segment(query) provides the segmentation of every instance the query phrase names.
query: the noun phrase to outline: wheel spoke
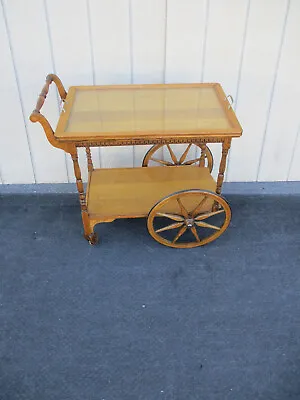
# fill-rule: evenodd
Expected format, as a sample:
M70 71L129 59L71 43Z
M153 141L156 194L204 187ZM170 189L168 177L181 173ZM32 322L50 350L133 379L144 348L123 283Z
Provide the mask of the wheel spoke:
M216 211L203 214L201 214L194 218L194 219L198 221L203 220L215 215L225 212L225 210L223 209L221 210Z
M172 166L175 165L167 161L158 159L152 157L150 160L164 165L167 166Z
M192 144L191 142L187 147L186 149L180 158L179 163L180 164L182 164L186 158L187 155Z
M205 196L204 197L196 207L193 211L192 213L192 217L194 217L201 209L206 201L207 201L208 197L206 196Z
M180 209L181 213L184 217L185 218L189 218L189 215L187 211L183 205L179 197L178 196L177 201L178 202Z
M157 214L155 215L165 217L175 221L183 222L184 221L184 217L181 216L176 214L165 213L157 212Z
M209 228L216 230L220 230L221 228L217 226L209 224L205 222L201 221L195 221L195 224L200 227Z
M176 222L178 223L174 223L165 227L159 229L155 231L157 233L173 229L180 228L183 224L183 222Z
M178 164L178 161L172 149L168 143L167 146L167 147L169 151L171 157L174 164Z
M195 238L196 238L197 242L200 242L200 238L199 237L195 226L193 226L190 228Z
M183 165L190 165L194 164L198 162L200 162L200 158L196 158L196 159L189 160L183 163Z
M185 225L181 227L181 228L173 240L173 243L175 243L183 234L187 229L187 228Z

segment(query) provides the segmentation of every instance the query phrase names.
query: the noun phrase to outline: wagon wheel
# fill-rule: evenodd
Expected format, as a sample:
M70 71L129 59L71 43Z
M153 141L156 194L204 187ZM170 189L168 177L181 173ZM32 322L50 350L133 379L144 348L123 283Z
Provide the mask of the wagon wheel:
M192 189L173 193L158 202L151 210L148 216L147 225L149 233L156 241L167 246L177 248L190 248L204 245L218 238L227 228L231 219L231 211L229 206L225 199L214 193L197 189Z
M209 148L205 145L204 154L204 158L202 162L201 156L197 156L196 150L199 149L201 155L201 145L191 143L186 145L187 146L180 156L176 156L175 153L182 153L175 148L182 145L171 145L156 145L152 146L146 154L143 160L142 166L145 167L157 165L168 166L195 165L203 166L208 167L211 173L213 166L213 157L211 152ZM170 156L170 161L164 160L156 154L160 148L167 148L168 152Z

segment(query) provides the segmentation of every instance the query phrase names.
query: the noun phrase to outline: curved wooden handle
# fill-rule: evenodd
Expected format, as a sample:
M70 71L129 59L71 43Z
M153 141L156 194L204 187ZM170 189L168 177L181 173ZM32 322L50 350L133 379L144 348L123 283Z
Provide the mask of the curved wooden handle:
M39 95L35 108L31 114L29 118L31 122L39 122L43 127L47 137L48 141L55 147L63 149L68 152L68 150L64 145L58 142L54 135L53 129L52 128L45 116L40 113L40 111L44 103L49 91L50 85L53 81L56 85L59 93L62 100L64 101L67 95L67 94L61 81L56 74L49 74L46 78L46 82L42 89L41 93Z
M50 84L54 81L56 85L62 100L65 100L67 94L61 81L56 74L48 74L46 78L46 82L40 94L39 94L36 106L33 112L38 113L39 113L44 103L49 91ZM31 120L31 115L30 118ZM34 122L36 121L31 121Z
M46 82L48 79L52 79L51 80L50 84L53 80L56 85L59 92L60 96L62 100L65 100L67 93L60 79L57 75L53 74L49 74L46 78Z

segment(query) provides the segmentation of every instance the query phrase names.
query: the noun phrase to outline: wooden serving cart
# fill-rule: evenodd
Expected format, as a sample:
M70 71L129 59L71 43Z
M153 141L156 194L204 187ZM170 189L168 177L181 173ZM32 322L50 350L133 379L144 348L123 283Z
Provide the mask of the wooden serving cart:
M231 217L230 207L224 198L220 196L224 175L227 155L230 148L232 138L241 136L242 130L229 101L219 83L186 84L128 85L94 86L73 86L66 92L59 78L51 73L47 78L34 110L30 116L31 122L40 122L51 145L63 150L71 155L73 162L79 196L85 237L91 245L97 243L97 235L94 231L94 226L101 222L111 222L118 218L130 218L147 217L147 225L150 235L161 244L177 248L189 248L204 245L218 238L228 227ZM90 147L134 145L149 145L153 145L146 154L141 167L130 168L94 169ZM63 106L55 133L48 121L40 112L52 81L56 84ZM212 178L213 158L207 143L222 143L222 152L217 181ZM86 194L82 180L77 151L77 147L85 147L89 175Z

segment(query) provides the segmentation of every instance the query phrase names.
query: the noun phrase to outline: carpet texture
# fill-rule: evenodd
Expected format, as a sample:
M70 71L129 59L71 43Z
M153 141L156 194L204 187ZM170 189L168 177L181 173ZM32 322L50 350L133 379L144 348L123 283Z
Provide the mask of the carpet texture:
M101 242L92 248L82 237L79 207L75 195L56 195L15 196L3 195L0 199L0 268L1 274L0 325L0 400L187 400L266 399L271 400L300 399L300 197L296 196L227 196L233 212L232 225L218 240L202 248L183 250L164 247L153 240L147 232L145 220L121 220L96 226Z

